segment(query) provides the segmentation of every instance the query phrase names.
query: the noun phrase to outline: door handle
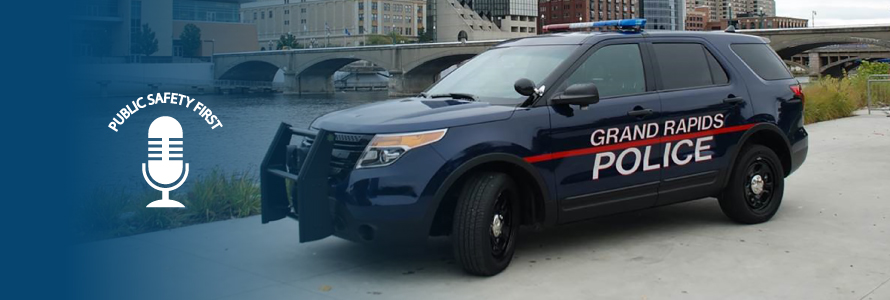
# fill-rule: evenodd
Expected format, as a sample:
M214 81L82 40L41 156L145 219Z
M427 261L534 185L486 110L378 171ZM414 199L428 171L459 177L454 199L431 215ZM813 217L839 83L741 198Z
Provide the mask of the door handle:
M648 116L654 113L655 112L651 109L637 109L627 112L628 117L629 116L634 117L643 117Z
M744 98L738 97L730 97L732 98L727 98L723 99L723 102L727 104L731 104L735 105L736 104L740 104L744 102Z

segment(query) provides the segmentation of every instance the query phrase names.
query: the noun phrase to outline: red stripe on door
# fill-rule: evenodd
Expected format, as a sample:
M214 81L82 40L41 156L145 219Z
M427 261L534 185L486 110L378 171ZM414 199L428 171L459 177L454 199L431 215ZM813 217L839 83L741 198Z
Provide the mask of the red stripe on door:
M633 147L637 147L651 145L661 143L701 137L706 136L723 134L747 130L758 124L747 124L735 126L689 133L627 142L609 145L591 147L533 156L524 158L527 162L532 163L577 156L613 151Z

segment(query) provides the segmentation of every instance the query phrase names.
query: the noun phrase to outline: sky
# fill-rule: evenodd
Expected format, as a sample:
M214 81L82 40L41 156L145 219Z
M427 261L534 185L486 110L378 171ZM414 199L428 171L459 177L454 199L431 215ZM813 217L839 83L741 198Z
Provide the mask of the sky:
M815 24L817 26L858 25L867 24L890 24L890 0L775 0L777 8L777 15L790 17L801 18L810 20L812 27L812 11L816 11Z

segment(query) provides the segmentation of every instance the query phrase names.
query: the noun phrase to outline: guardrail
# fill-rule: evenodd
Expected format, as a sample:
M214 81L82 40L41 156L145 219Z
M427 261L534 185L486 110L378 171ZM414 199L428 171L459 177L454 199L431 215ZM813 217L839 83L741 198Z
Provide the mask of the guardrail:
M879 111L890 112L890 74L886 75L869 75L867 82L867 106L868 112L870 115L872 110ZM873 88L874 84L884 83L887 88Z

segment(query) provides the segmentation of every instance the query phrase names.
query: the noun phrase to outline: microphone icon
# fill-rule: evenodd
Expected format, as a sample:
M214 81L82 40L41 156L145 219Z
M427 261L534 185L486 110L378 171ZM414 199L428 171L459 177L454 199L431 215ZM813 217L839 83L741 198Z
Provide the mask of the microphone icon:
M189 168L189 164L182 161L183 132L180 123L174 118L167 116L162 116L154 120L150 125L148 132L148 164L142 162L142 171L147 183L153 188L162 192L162 199L149 203L146 207L177 207L182 208L185 206L177 201L169 199L169 192L178 188L183 184L187 177ZM151 179L155 180L159 185L154 184ZM178 180L179 183L169 186ZM183 165L185 166L185 171L183 176ZM147 174L146 167L149 169Z

